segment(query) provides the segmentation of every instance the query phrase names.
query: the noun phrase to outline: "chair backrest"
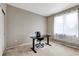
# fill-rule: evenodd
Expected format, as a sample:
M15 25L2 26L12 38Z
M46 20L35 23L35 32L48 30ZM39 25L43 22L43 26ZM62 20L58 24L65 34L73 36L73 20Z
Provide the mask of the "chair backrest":
M41 37L41 35L40 31L36 31L38 32L35 32L36 36L37 37Z

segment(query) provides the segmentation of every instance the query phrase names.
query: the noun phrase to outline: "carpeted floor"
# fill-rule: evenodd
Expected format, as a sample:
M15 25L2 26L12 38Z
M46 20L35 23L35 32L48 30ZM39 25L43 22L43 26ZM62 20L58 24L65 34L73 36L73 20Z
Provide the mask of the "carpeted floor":
M4 56L78 56L79 54L79 50L77 49L72 48L62 45L52 42L51 43L52 46L47 46L46 44L44 48L40 48L38 49L36 48L37 53L35 53L29 48L31 48L31 44L29 45L17 46L16 48L8 49L4 52Z

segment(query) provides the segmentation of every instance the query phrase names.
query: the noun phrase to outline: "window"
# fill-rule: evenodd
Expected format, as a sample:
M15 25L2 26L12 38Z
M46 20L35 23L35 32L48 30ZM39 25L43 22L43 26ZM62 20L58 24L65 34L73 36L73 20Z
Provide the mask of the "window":
M64 27L64 34L72 36L78 36L78 15L76 11L73 12L69 13L68 12L65 16Z
M63 15L59 15L61 16L57 16L53 19L55 19L54 22L54 33L57 34L64 34L63 31Z
M59 35L59 37L62 36L63 37L67 36L74 37L78 37L78 17L77 10L69 12L63 14L57 15L54 17L54 35Z

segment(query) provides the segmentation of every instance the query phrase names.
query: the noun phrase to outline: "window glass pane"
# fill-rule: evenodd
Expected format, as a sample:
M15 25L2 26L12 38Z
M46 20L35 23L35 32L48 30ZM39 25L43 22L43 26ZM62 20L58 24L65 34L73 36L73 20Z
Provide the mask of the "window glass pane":
M65 35L74 36L78 36L78 25L77 27L78 23L78 16L76 11L73 12L69 13L68 12L65 16L64 25L64 33Z
M55 33L59 34L63 34L63 16L61 15L62 16L58 16L53 19L55 19L54 22L54 34L57 34Z

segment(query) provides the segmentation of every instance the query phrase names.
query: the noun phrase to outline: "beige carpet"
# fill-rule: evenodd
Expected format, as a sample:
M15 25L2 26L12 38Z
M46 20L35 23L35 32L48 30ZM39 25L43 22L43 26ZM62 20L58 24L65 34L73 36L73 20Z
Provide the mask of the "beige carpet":
M44 48L40 48L38 49L36 48L37 53L35 53L30 49L31 47L31 43L30 45L26 45L15 47L17 48L8 49L4 52L4 56L75 56L79 55L79 50L77 49L72 48L62 45L52 42L51 43L52 46L47 46L46 44Z

